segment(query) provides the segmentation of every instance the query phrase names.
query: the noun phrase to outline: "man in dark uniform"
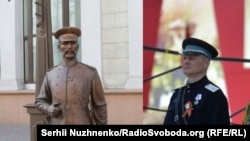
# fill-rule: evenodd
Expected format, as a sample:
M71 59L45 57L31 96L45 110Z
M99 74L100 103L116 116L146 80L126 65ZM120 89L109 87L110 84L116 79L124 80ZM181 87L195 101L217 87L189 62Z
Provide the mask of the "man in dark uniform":
M186 85L180 88L176 89L171 98L166 115L164 121L164 125L170 124L174 125L175 124L189 125L198 124L221 124L230 125L229 107L227 99L223 92L219 87L209 80L206 73L210 63L210 60L216 57L218 54L217 50L210 44L202 40L195 38L188 38L183 41L182 45L183 49L183 61L182 68L184 73L188 78Z
M81 34L80 29L73 27L64 27L55 32L55 38L59 40L58 49L62 56L62 62L54 67L48 70L45 76L41 87L40 92L37 97L35 103L38 109L49 117L49 124L88 124L86 125L93 124L103 125L107 124L107 106L102 85L102 84L97 71L95 67L82 63L78 61L76 56L79 49L78 38Z

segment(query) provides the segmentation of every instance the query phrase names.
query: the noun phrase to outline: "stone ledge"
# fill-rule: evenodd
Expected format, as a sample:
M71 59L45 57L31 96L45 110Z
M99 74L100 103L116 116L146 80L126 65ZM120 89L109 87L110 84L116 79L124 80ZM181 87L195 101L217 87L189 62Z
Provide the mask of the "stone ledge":
M142 94L142 90L138 89L108 89L104 90L104 93L109 95L109 94L113 95L111 94ZM28 95L33 94L31 95L35 94L35 90L1 90L0 93L0 95L8 95L13 94L13 95L17 94L21 94Z
M31 94L35 94L35 90L0 90L0 95L6 95L15 94L13 95L18 94L26 94L30 95Z

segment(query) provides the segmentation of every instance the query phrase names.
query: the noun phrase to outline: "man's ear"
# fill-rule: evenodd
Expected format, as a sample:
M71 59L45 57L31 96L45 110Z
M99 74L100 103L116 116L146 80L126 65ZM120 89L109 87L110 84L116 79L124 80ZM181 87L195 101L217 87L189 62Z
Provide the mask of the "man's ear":
M208 59L206 59L205 62L205 68L208 68L210 64L210 60Z

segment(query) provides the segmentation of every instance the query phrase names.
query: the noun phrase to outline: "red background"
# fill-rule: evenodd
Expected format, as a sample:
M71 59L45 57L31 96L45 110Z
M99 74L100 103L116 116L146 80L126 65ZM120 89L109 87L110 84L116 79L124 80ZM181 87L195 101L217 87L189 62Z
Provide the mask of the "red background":
M243 58L244 44L244 0L238 0L237 2L234 0L214 0L214 7L217 25L218 35L219 41L220 57ZM243 112L236 113L246 106L249 101L250 97L248 86L249 86L250 76L250 69L243 69L243 63L235 62L223 61L222 66L224 73L227 90L228 99L231 113L231 115L235 115L231 119L233 123L242 124L243 116ZM159 20L161 8L162 0L143 0L143 44L146 45L155 47L157 42L157 35L159 24ZM150 51L144 49L143 54L143 78L150 78L153 64L153 60L154 52ZM148 106L150 85L150 80L144 83L143 92L144 90L143 104L144 108Z

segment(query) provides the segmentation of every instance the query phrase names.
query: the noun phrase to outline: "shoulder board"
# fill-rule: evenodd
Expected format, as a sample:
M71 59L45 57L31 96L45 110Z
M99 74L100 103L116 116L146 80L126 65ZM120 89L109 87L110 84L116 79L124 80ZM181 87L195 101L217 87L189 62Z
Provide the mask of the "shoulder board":
M212 92L217 92L215 91L219 90L219 87L216 86L210 83L211 84L207 84L205 87L206 89Z

